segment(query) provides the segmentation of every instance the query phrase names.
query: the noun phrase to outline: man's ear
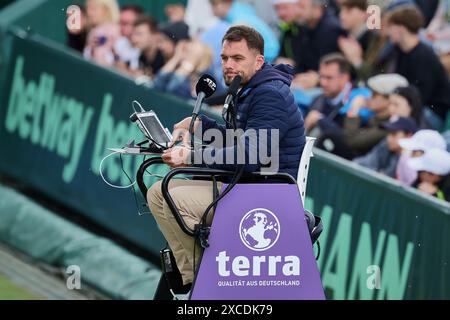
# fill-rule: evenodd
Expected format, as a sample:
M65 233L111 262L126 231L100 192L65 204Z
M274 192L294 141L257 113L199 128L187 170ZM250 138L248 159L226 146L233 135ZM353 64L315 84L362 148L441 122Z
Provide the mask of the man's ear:
M256 70L260 70L262 67L265 61L264 56L262 55L258 55L256 58Z

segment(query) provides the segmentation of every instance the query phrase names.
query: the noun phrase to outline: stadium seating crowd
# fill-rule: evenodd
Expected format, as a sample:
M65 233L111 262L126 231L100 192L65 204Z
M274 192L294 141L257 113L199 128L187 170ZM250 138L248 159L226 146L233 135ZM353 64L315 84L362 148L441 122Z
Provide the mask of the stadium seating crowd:
M168 23L158 23L152 14L135 5L119 6L116 0L87 0L80 5L83 15L81 30L69 31L67 44L86 58L107 68L113 68L134 79L138 83L190 100L195 98L195 84L203 73L210 73L218 80L222 79L220 50L222 37L231 25L246 24L258 30L265 40L265 58L267 63L284 63L294 65L295 73L291 89L304 118L307 135L317 137L317 147L398 180L402 183L445 201L450 201L450 0L217 0L188 0L187 5L171 4L165 7ZM226 86L219 80L219 93L226 93ZM210 102L220 109L220 98Z

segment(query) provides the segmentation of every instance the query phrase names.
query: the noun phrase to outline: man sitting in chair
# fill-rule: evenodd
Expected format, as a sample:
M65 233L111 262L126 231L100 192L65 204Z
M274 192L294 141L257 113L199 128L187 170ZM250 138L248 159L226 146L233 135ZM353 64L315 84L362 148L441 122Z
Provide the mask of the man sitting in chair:
M278 149L275 172L287 173L296 178L301 156L305 143L305 136L303 119L290 90L293 68L287 65L273 66L264 62L264 40L256 30L246 26L234 26L229 29L223 39L221 56L224 79L228 86L238 74L242 77L241 87L237 95L237 120L235 125L245 133L240 137L247 161L252 152L260 153L261 142L254 146L246 134L251 131L258 136L275 129L278 133L278 138L275 142L270 136L264 150ZM181 230L163 197L159 181L149 189L147 196L149 207L172 251L181 274L186 291L189 291L194 276L193 272L194 262L199 263L200 249L195 247L194 239ZM189 228L193 229L199 222L209 204L213 201L213 185L212 181L192 180L172 180L169 184L170 194ZM165 151L162 157L164 162L173 168L187 166L191 158L191 149L182 145L177 145ZM225 129L230 128L229 123L225 126L217 124L214 120L202 115L195 124L194 129L202 128L202 133L211 128L219 130L225 135ZM186 140L191 119L190 116L174 126L173 140ZM228 154L235 151L235 146L221 148L207 148L209 154L219 159L229 159ZM245 161L244 172L260 172L266 163L259 158L255 165ZM215 163L206 165L210 168L234 171L237 165L235 156L233 163ZM209 214L207 223L211 224L212 214Z

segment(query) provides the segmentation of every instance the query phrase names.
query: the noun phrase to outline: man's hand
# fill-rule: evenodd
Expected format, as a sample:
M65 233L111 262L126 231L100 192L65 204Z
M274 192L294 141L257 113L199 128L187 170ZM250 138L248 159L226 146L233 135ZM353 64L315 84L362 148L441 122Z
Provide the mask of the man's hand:
M185 167L188 165L189 159L191 153L190 149L184 146L178 146L165 150L162 156L162 160L168 165L172 168Z
M174 125L173 130L172 137L173 135L172 142L172 146L177 142L182 140L184 145L188 145L190 137L189 132L189 128L191 121L192 117L187 117L178 123ZM197 119L194 124L194 129L193 127L194 133L200 123L200 119Z
M351 37L340 37L338 40L338 45L340 49L353 66L358 67L363 63L363 50L361 46L357 40L355 38Z
M313 71L308 71L308 72L297 74L293 80L292 85L295 88L299 88L304 90L311 89L319 85L319 75L317 72Z

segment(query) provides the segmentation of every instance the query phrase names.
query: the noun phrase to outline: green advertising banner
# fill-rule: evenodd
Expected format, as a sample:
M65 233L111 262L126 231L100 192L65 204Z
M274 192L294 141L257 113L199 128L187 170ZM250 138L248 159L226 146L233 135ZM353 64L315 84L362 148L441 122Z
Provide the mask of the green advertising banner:
M334 156L315 149L315 156L312 161L308 182L306 208L323 218L324 224L324 231L320 239L322 251L319 261L323 283L328 298L339 299L450 299L450 204L424 196L415 190L407 189L396 182Z
M120 148L133 138L138 142L144 140L137 126L129 120L132 110L132 101L137 100L148 110L152 109L159 115L162 122L169 128L192 112L193 107L177 99L164 96L145 87L137 86L133 81L111 71L89 63L77 56L65 53L58 48L42 44L46 40L33 36L36 40L6 35L2 41L5 45L2 49L4 63L1 76L0 109L0 144L1 152L0 171L14 177L69 206L139 245L156 253L163 246L162 238L150 214L139 215L137 206L130 190L112 188L101 179L99 169L101 164L104 177L108 183L118 186L131 185L126 173L134 180L137 169L144 159L140 156L122 155L122 165L118 155L103 160L105 156L111 153L107 148ZM169 169L160 165L156 173L163 174ZM142 207L143 199L138 204L140 212L149 210Z

